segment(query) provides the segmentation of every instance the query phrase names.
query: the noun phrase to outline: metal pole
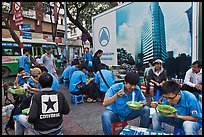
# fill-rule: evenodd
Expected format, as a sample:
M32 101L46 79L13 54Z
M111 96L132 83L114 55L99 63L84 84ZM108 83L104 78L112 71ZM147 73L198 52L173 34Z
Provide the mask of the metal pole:
M68 63L69 65L69 54L68 41L67 28L67 4L68 3L64 2L64 9L65 23L65 42L66 48L66 52Z
M22 32L21 25L19 25L20 35L20 45L21 51L21 55L23 55L23 39Z

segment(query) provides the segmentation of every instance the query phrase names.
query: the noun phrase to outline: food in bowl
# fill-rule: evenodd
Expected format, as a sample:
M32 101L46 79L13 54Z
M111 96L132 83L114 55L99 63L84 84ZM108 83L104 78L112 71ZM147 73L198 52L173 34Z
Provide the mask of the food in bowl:
M176 108L172 107L174 106L166 105L158 105L157 108L158 111L159 109L159 112L165 115L169 115L172 114L177 111Z
M126 104L132 109L135 110L142 109L140 108L144 105L140 102L136 102L132 103L132 101L128 101Z

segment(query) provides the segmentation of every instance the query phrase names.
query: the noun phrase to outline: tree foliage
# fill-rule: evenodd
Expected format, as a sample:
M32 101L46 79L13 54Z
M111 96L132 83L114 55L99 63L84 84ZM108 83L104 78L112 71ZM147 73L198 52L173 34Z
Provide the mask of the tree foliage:
M69 19L72 23L73 24L72 26L69 26L69 28L73 28L71 27L74 25L75 26L79 28L82 32L83 33L87 34L88 39L92 47L92 38L89 32L89 31L92 27L92 17L107 10L116 6L117 6L117 2L65 2L67 5L67 15ZM36 2L22 2L22 8L23 10L27 10L31 9L35 10L35 8ZM6 19L3 21L9 20L9 15L11 11L11 5L9 8L9 9L3 6L2 9L2 18ZM52 12L51 11L50 4L54 2L44 2L43 7L42 9L44 13L47 13L51 15ZM60 8L64 8L62 4L62 2L60 2ZM6 2L9 3L11 4L13 2ZM3 3L2 1L2 5L4 5ZM54 33L53 33L54 35L56 34ZM8 25L7 26L8 28ZM56 26L57 28L57 25Z

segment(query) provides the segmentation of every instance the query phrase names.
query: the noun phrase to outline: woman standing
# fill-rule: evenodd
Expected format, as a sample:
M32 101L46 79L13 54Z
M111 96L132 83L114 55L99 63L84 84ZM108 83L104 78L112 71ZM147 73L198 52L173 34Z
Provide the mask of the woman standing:
M92 62L93 66L92 64L93 70L95 73L99 70L100 70L100 67L102 64L100 60L101 55L102 57L103 51L99 49L94 55L93 60L92 58Z

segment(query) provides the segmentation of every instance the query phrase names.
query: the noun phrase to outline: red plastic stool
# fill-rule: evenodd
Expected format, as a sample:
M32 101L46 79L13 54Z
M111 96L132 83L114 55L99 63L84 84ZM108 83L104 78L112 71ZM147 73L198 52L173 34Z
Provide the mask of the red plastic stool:
M127 121L123 121L125 122L120 122L112 123L112 135L119 135L120 131L122 131L123 128L127 125L128 125Z
M142 82L140 86L141 86L141 91L142 91L145 96L147 91L145 90L147 90L146 87L145 82Z

